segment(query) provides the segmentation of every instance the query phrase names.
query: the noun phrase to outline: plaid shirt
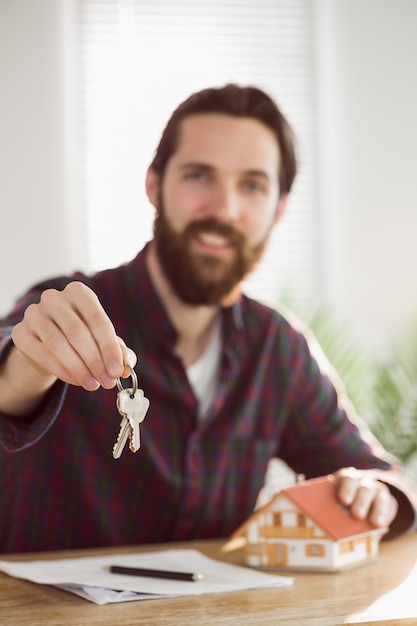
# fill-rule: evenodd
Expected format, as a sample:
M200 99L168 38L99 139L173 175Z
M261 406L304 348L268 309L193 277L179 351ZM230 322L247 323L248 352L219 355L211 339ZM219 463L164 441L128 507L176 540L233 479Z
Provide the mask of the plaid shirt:
M159 542L228 536L252 513L270 458L279 456L296 472L311 477L326 474L345 466L383 470L383 476L395 475L387 455L373 439L363 423L346 413L330 379L318 364L304 335L274 310L244 296L231 307L222 310L223 341L218 389L211 414L201 424L197 418L197 401L180 360L174 353L175 331L149 279L142 251L131 263L89 277L80 273L39 284L21 299L0 330L0 355L8 348L12 325L19 321L28 304L37 300L46 287L61 289L71 280L82 280L95 291L121 337L138 355L137 373L140 385L152 404L141 427L141 447L136 455L126 449L118 460L112 458L112 448L118 434L120 419L116 406L116 389L90 392L57 381L37 413L17 420L0 414L0 551L17 552ZM412 510L408 503L407 526L412 523Z

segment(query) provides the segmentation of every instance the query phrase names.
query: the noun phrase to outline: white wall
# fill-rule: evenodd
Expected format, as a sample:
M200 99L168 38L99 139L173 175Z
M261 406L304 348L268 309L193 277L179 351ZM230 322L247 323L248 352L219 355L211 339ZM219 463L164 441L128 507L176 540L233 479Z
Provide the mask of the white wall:
M71 0L0 0L0 7L0 273L0 316L4 314L23 289L41 278L60 272L67 271L83 261L83 244L78 238L82 231L78 228L80 189L75 157L78 119L76 111L74 66L76 62L73 39L76 3Z
M323 280L326 299L351 319L360 337L372 346L384 345L395 329L406 324L410 315L417 315L417 259L413 236L417 231L416 188L416 165L417 125L413 119L417 108L417 84L415 66L417 55L417 2L413 0L313 0L316 11L318 80L320 85L319 111L323 220L325 235ZM77 155L78 128L75 26L76 0L0 0L0 208L0 315L5 312L18 294L35 280L86 265L87 256L82 226L82 202L80 170Z
M317 30L320 95L320 132L322 152L322 198L326 228L325 283L327 298L351 318L361 339L378 350L388 344L394 334L404 332L411 318L417 319L417 254L415 241L417 232L417 125L416 121L417 101L417 2L413 0L317 0Z

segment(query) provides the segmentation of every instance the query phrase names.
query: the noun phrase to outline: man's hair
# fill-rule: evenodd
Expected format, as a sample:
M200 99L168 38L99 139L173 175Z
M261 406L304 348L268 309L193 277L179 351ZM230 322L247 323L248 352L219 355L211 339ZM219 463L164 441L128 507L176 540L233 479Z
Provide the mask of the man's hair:
M272 130L277 140L280 152L280 164L278 173L280 189L280 193L289 192L295 177L297 169L297 163L294 134L290 125L273 100L264 91L252 86L241 87L232 83L218 88L208 88L193 94L180 104L173 113L164 130L154 156L151 166L156 173L162 179L168 162L178 147L180 125L182 121L191 116L201 114L224 114L236 117L247 117L256 119Z

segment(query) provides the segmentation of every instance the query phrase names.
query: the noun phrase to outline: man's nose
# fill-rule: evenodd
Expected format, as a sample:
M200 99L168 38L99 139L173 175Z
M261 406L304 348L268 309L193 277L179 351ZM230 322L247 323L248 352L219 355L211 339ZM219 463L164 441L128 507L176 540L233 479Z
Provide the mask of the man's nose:
M218 185L212 199L212 210L219 218L229 222L235 222L240 217L240 204L238 195L236 191L232 186L224 185Z

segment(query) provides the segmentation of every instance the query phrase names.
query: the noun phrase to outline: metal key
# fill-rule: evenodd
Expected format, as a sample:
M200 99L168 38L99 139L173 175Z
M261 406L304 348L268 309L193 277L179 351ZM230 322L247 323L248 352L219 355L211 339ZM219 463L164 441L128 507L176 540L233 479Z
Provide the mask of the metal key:
M138 386L136 374L128 364L127 366L131 373L133 384L133 388L129 389L123 387L120 379L116 380L119 391L117 398L117 408L122 416L122 420L120 424L120 429L116 444L113 448L113 458L119 458L125 446L128 439L131 452L136 452L140 446L140 432L139 425L144 419L150 403L148 399L144 396L144 392Z
M129 421L124 414L120 423L120 430L115 444L113 447L113 457L116 459L120 457L122 452L131 433L131 426Z
M130 448L132 452L136 452L140 446L140 434L139 425L143 420L149 406L149 400L144 397L144 392L140 389L136 390L135 395L132 394L132 390L125 389L118 394L118 407L120 412L125 415L129 422L131 428L130 437Z

